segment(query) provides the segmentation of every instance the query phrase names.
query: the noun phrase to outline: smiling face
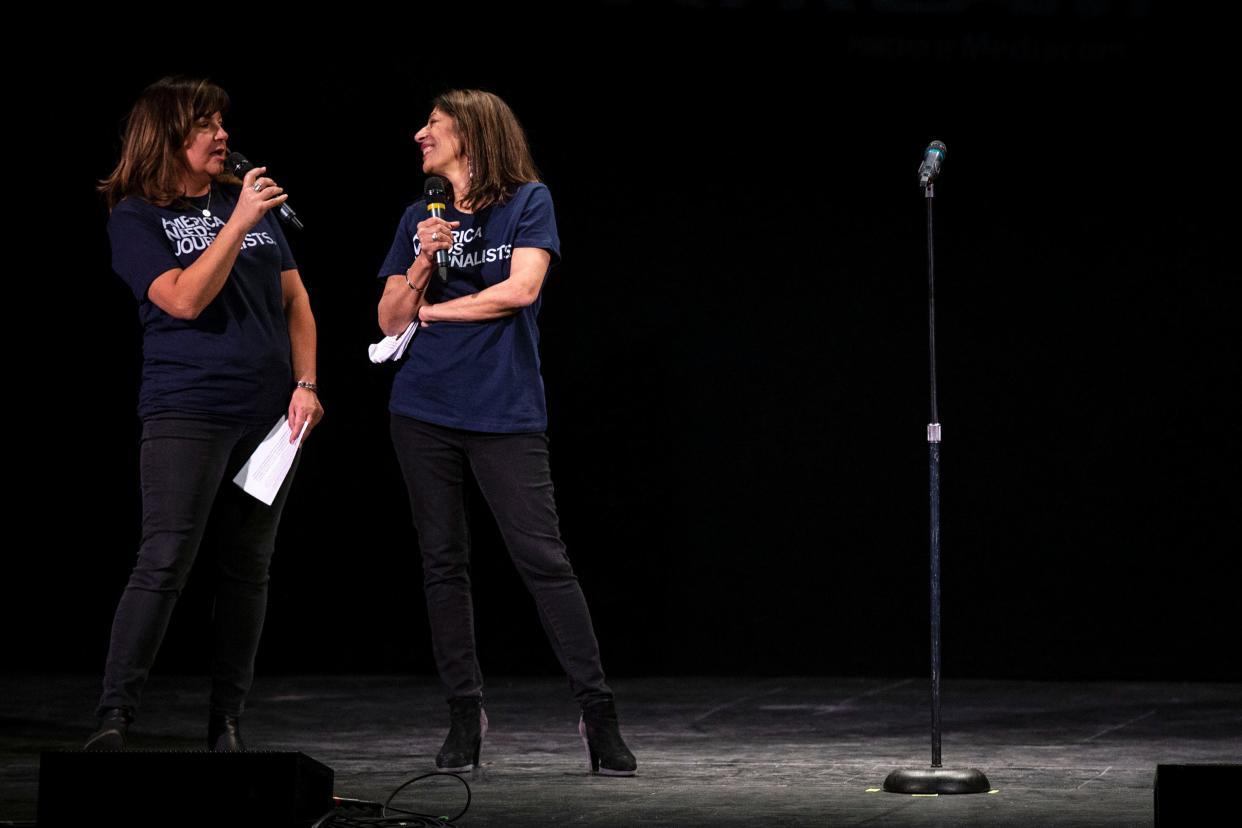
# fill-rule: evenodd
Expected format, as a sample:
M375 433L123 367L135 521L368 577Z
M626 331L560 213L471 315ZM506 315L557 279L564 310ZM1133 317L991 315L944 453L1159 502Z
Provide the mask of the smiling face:
M432 110L427 123L415 136L415 140L419 143L422 155L424 173L431 174L450 175L465 164L464 149L453 118L436 108Z
M184 144L187 177L186 184L187 194L194 195L204 191L214 177L223 173L228 152L227 143L228 135L223 126L221 111L196 120Z

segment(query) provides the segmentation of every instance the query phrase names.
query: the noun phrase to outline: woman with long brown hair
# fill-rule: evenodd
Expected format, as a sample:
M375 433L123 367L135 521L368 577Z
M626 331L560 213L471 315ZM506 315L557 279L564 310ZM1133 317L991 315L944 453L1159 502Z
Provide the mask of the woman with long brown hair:
M275 534L292 476L287 478L269 507L231 483L234 475L282 415L287 415L293 441L323 418L316 387L316 330L308 296L273 211L287 198L262 166L248 171L241 182L226 173L227 140L222 120L230 102L224 90L207 80L171 76L145 89L127 119L120 162L100 187L107 200L113 267L135 295L144 338L142 379L138 410L143 425L140 462L143 523L138 557L115 614L99 707L100 727L85 746L93 750L121 750L174 607L208 527L219 540L207 745L214 751L244 750L239 725L265 614L269 566Z
M392 439L405 479L423 563L425 590L436 662L450 705L450 730L435 763L443 771L465 771L477 766L487 722L482 703L483 682L476 655L469 569L469 536L462 484L469 468L493 512L514 563L535 600L540 619L583 712L578 726L592 770L605 775L633 776L637 763L620 735L612 693L605 678L588 608L560 536L548 460L544 390L539 365L537 316L545 277L560 253L551 196L538 177L523 130L508 106L497 96L476 90L452 90L436 98L427 124L417 134L425 172L447 180L444 216L429 219L426 199L408 207L379 276L386 280L378 312L380 328L393 337L420 323L393 385L390 406ZM435 275L440 251L446 256L447 280Z

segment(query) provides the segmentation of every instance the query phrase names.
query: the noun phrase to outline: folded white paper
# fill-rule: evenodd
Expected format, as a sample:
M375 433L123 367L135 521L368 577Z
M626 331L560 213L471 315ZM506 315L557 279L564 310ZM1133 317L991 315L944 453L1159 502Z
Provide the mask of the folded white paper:
M309 422L304 422L296 440L290 444L291 431L286 416L283 416L255 450L232 481L245 491L270 506L288 474Z
M398 336L389 336L377 343L368 346L368 352L370 359L373 363L381 363L385 361L395 361L401 358L419 324L418 320L413 320L404 332Z

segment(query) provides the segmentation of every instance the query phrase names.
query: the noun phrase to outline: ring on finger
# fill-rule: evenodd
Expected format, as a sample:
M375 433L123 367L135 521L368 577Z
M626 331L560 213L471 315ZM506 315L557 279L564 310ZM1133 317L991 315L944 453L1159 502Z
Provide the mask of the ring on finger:
M431 238L432 241L438 241L439 237L438 231L436 231L432 233Z
M261 182L256 179L253 186L253 190L258 193L262 188Z

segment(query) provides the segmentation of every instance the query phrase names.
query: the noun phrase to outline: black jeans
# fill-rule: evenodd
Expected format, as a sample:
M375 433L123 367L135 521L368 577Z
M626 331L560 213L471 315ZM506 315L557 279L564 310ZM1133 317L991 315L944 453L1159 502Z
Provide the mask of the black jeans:
M270 507L242 491L231 480L272 426L246 426L183 416L160 415L144 421L140 457L143 514L141 543L136 563L114 617L100 708L138 708L141 693L167 628L175 604L186 581L207 527L219 538L218 583L214 604L211 710L229 715L240 715L253 678L254 663L266 609L269 565L279 518L293 477L293 469Z
M407 486L423 563L424 585L437 668L448 696L481 696L483 683L476 653L469 568L470 542L464 495L466 465L470 468L498 524L509 554L535 601L546 634L580 705L614 697L606 683L589 610L561 539L548 460L547 439L543 433L496 434L465 431L435 425L392 414L391 435Z

